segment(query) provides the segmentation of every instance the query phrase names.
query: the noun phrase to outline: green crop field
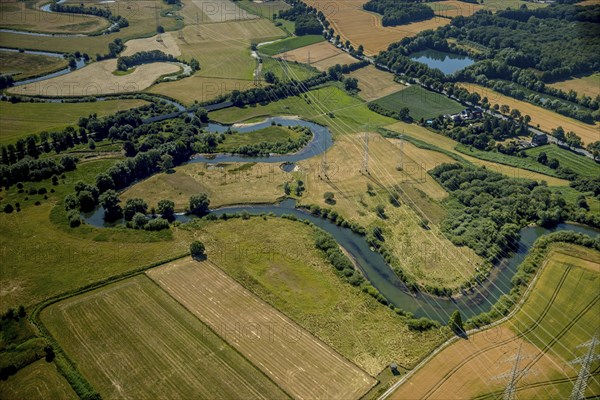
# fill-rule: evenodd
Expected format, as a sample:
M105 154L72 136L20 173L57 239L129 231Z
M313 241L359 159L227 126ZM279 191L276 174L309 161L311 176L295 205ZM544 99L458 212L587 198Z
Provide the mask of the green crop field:
M273 55L292 50L310 45L316 43L323 41L324 37L321 35L306 35L304 36L292 37L281 40L262 46L258 50L259 52L268 55Z
M0 133L0 146L15 142L20 138L24 138L31 134L47 131L60 130L70 125L76 125L80 117L86 117L93 113L103 116L109 115L119 111L139 107L147 103L146 101L134 99L117 100L83 103L16 103L0 102L0 122L2 126Z
M15 81L26 79L30 77L49 73L67 67L68 64L66 59L35 54L29 54L5 51L0 51L0 74L8 74L12 75Z
M561 166L569 168L581 175L587 177L596 177L600 176L600 165L589 158L561 148L555 145L547 145L525 150L528 155L537 159L538 155L542 152L546 153L548 159L556 158L559 162Z
M409 366L433 349L445 335L437 330L420 333L409 330L403 319L359 289L341 281L323 255L314 246L313 228L295 222L282 219L256 217L249 220L238 219L207 224L201 230L201 238L207 246L209 259L245 287L286 315L372 375L377 375L391 360Z
M291 97L264 105L258 105L241 108L233 107L210 113L210 118L221 123L232 123L239 122L262 116L297 115L320 124L329 126L334 134L349 134L363 131L367 129L372 130L378 127L392 124L396 120L381 115L369 110L366 104L358 98L350 95L335 85L329 85L309 92L299 97Z
M270 71L274 73L280 81L285 81L289 79L287 75L297 80L303 80L312 77L319 73L319 72L316 68L308 66L304 64L292 62L287 62L285 69L283 63L279 60L268 57L262 57L263 64L262 71L263 78L266 72Z
M264 2L256 2L248 0L239 0L241 1L236 1L236 5L242 9L252 14L258 15L264 18L272 19L272 16L280 11L289 9L290 7L288 4L281 0L270 1Z
M556 171L545 165L538 163L535 157L522 157L512 156L494 151L485 151L470 147L458 143L455 149L459 152L480 159L494 162L536 172L550 176L559 177Z
M427 90L417 85L412 86L374 101L374 103L391 111L397 111L402 108L407 107L410 112L410 116L416 120L434 118L443 114L453 114L459 112L464 109L464 106L442 95Z
M75 400L79 398L64 378L57 370L55 364L49 363L43 360L39 360L25 367L17 372L17 374L4 381L0 380L0 397L6 400L37 399L54 399Z
M143 274L103 288L64 300L45 309L41 314L42 321L67 354L75 361L79 370L104 398L126 397L137 398L188 398L192 397L216 399L248 398L279 399L289 398L278 387L177 302Z
M225 134L225 140L217 148L218 151L229 152L241 146L251 145L263 142L270 143L275 143L284 142L290 139L295 140L300 137L300 133L292 129L285 127L272 126L252 132L244 133L235 132L231 134Z
M579 367L568 362L585 354L587 349L576 347L590 340L596 331L600 297L597 289L600 282L600 252L569 244L553 244L548 252L545 265L522 307L510 319L495 327L469 335L469 339L456 341L442 350L393 393L390 398L396 400L407 398L450 398L460 396L467 398L493 399L501 397L505 385L503 381L493 380L494 376L510 370L510 363L501 362L520 350L523 358L519 367L536 373L516 382L517 398L568 398L577 376ZM585 395L592 395L600 390L600 381L592 376ZM590 371L597 376L600 362L596 361L591 366Z

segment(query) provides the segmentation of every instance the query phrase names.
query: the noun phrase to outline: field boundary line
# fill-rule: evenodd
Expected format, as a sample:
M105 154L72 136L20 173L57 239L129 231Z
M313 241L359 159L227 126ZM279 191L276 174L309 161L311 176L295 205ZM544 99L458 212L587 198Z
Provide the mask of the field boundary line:
M294 399L294 397L278 384L260 368L246 357L243 353L229 343L225 338L220 335L209 325L200 318L194 314L190 308L184 304L179 300L173 296L163 287L156 281L150 277L145 270L142 274L154 285L159 288L159 290L166 294L168 297L172 299L184 309L188 313L194 318L200 322L212 333L217 337L221 339L228 347L238 354L251 365L261 374L264 376L283 392L291 399ZM219 268L215 263L215 267ZM160 267L158 266L153 268Z
M231 279L236 286L247 292L259 302L276 311L283 319L288 321L293 325L305 332L314 340L330 350L338 356L356 368L367 376L373 379L374 383L360 396L356 399L361 399L374 387L379 383L376 377L374 377L331 345L330 345L321 339L315 334L306 328L275 306L263 299L253 291L247 288L216 263L207 259L203 261L209 264L223 274L229 279ZM215 332L216 335L220 337L231 347L230 341L223 338ZM292 221L305 225L299 218L297 221ZM208 326L208 324L198 317L197 318L204 324ZM184 308L193 314L193 312L184 306ZM154 281L149 275L148 278ZM251 365L255 365L252 361ZM155 283L161 286L156 281Z
M113 283L119 282L141 274L147 270L161 265L170 262L183 258L189 254L185 253L157 262L140 267L124 273L118 274L108 278L54 296L46 299L34 306L32 311L29 317L29 321L35 326L40 334L52 347L55 351L55 362L58 370L81 399L91 391L95 392L94 388L79 370L77 369L76 364L66 353L49 331L41 320L40 314L47 307L60 301L98 289Z
M546 254L544 262L538 271L519 301L511 312L504 317L483 327L475 328L465 332L467 336L488 330L506 321L512 317L520 310L524 303L529 297L542 272L544 271L549 261L549 253L553 251L551 249ZM420 362L409 372L379 397L378 400L385 400L400 386L426 365L429 361L443 350L455 342L461 340L462 338L454 336L441 345ZM568 243L566 242L556 242L559 243Z

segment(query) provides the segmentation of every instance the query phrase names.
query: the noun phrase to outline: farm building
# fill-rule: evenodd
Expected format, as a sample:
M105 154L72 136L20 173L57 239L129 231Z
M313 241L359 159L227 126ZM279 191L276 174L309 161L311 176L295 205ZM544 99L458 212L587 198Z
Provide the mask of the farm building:
M534 146L539 146L544 145L548 143L548 138L546 134L545 134L539 133L541 134L534 134L534 135L531 139L531 145Z

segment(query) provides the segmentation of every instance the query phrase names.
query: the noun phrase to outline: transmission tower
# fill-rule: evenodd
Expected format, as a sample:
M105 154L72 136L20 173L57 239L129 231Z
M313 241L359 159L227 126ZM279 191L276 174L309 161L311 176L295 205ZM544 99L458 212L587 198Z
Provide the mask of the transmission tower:
M572 361L571 364L581 364L581 368L578 375L577 379L570 396L570 400L580 400L585 398L585 393L590 375L590 369L593 362L600 359L600 355L595 354L595 347L600 345L597 335L594 335L591 340L578 346L578 348L587 347L588 349L587 354Z
M200 29L200 20L199 13L196 13L196 33L198 37L202 37L202 35Z
M368 167L369 159L369 153L368 149L369 141L369 135L368 130L365 130L364 143L364 151L363 162L362 166L361 173L366 174L370 174Z
M157 32L157 42L161 42L163 41L161 33L158 28L160 26L159 15L160 5L157 4L155 7L155 20Z
M404 164L404 138L402 134L399 137L400 142L399 143L399 163L396 170L401 171L405 168L403 168Z
M311 63L310 50L308 50L308 58L307 63L310 67Z
M503 380L508 378L508 382L503 393L503 400L515 400L516 385L519 380L525 376L533 372L526 368L520 369L519 365L522 360L530 358L521 354L522 346L522 342L516 355L506 360L505 362L514 361L511 371L497 376L492 379L499 380Z

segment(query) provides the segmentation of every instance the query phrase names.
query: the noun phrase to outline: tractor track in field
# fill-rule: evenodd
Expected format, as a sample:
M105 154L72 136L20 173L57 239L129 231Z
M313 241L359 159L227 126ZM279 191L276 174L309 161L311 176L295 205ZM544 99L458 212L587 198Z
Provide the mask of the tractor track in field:
M457 365L445 374L423 397L423 399L429 398L434 393L455 373L466 364L470 361L483 353L511 342L521 337L535 329L541 322L548 313L567 277L572 268L569 265L565 270L548 303L540 315L534 322L534 323L525 330L514 337L497 343L481 349L465 358ZM575 319L579 319L579 313Z

